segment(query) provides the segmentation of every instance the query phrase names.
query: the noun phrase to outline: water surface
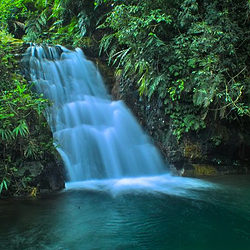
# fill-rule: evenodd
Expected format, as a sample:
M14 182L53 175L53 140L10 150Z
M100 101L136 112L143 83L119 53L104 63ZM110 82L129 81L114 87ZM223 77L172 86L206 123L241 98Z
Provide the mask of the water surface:
M245 174L240 176L224 176L202 180L183 178L171 182L167 177L156 177L133 179L102 181L95 181L68 185L67 189L61 192L22 200L16 200L0 202L0 241L1 249L61 249L65 250L90 249L125 249L196 250L224 249L231 250L249 249L250 243L250 176Z

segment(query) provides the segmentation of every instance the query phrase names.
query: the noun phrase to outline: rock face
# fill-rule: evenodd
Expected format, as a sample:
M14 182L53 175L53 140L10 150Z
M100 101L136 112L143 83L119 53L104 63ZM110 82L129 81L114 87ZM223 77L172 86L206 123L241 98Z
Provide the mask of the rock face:
M160 150L167 163L168 168L174 175L193 176L207 176L225 174L246 173L250 173L250 136L248 131L243 129L238 123L229 123L221 122L216 124L214 121L208 122L206 128L197 132L190 132L183 135L182 139L178 141L173 134L172 126L173 122L170 117L161 113L158 108L161 105L157 99L150 102L139 96L136 85L132 80L124 80L120 71L114 73L113 69L106 65L105 58L97 59L90 57L97 65L100 70L106 84L114 100L123 100L134 114L141 125L144 129L152 138L154 143ZM87 55L92 53L86 53Z
M63 176L63 166L57 161L51 161L46 164L41 166L43 167L42 171L35 176L33 185L37 186L38 189L40 193L63 189L65 186L65 184Z
M35 196L38 194L58 190L63 189L65 186L63 175L63 168L62 164L55 160L45 163L39 162L27 162L22 165L14 174L17 187L15 191L14 196L21 196L26 195L30 196Z
M227 123L223 122L215 124L214 121L208 122L206 128L197 132L190 132L183 135L182 139L178 141L172 130L172 122L170 116L163 115L157 111L157 100L151 103L144 101L138 94L132 83L128 82L124 83L120 81L119 98L124 100L128 106L133 112L148 134L152 137L155 144L160 150L168 165L170 170L174 175L193 176L211 176L223 174L250 173L250 136L248 132L235 123ZM115 97L117 99L117 91ZM114 85L116 87L117 81Z

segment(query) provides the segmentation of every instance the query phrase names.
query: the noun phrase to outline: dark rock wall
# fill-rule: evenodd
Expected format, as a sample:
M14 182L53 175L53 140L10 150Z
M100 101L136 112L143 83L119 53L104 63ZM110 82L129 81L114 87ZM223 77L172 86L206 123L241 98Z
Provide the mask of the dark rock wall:
M152 142L159 148L166 163L166 168L170 170L173 174L188 176L204 176L234 173L250 173L250 135L247 129L250 125L243 122L238 121L230 123L225 123L224 121L216 122L208 120L206 128L197 132L192 131L183 135L179 142L173 133L172 124L173 122L169 115L164 115L161 109L161 103L157 100L152 99L150 102L145 97L141 97L138 92L136 83L133 82L133 79L123 79L121 72L115 71L112 67L107 65L106 58L99 58L97 53L87 49L83 49L86 55L96 64L102 75L108 89L114 100L123 100L134 114L146 133L152 137Z
M146 131L152 138L153 143L158 147L166 161L167 168L174 174L188 176L205 176L235 173L250 173L250 137L247 124L243 127L236 122L226 123L223 121L217 123L212 120L210 123L208 120L206 128L197 132L192 131L184 134L179 142L172 132L172 122L170 116L164 115L159 108L159 104L156 99L149 102L144 97L140 97L136 88L132 81L125 80L120 77L113 80L112 96L116 99L121 99L125 102L135 115L138 121Z
M15 177L16 181L20 183L24 178L29 178L29 181L27 181L27 185L29 188L23 191L27 191L15 195L31 195L35 196L36 194L48 192L63 189L65 186L63 175L63 165L57 160L49 160L51 161L43 162L35 161L31 162L27 162L15 173Z

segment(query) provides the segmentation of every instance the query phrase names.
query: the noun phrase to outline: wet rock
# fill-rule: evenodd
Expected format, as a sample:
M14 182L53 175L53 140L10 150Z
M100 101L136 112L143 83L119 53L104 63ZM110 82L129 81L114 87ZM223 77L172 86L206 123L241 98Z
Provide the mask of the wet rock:
M38 162L28 162L23 165L15 174L15 178L17 182L20 186L20 193L18 193L19 196L37 194L57 190L63 189L65 186L63 175L63 167L61 163L57 161L51 161L46 163Z
M178 140L173 133L171 114L167 115L164 110L161 110L161 105L160 100L154 99L152 96L150 100L139 95L136 83L132 79L125 79L120 75L115 78L115 71L109 68L108 72L103 62L104 67L101 71L104 78L108 79L108 87L115 100L120 98L126 103L148 135L152 136L152 142L157 146L166 162L166 166L173 175L196 176L203 176L238 173L250 173L250 135L248 131L249 124L237 123L223 120L215 122L212 116L206 122L206 128L199 131L191 131L184 133L181 140Z
M175 176L184 176L185 171L184 167L180 169L178 169L172 164L169 165L169 170L172 175Z
M63 176L63 168L62 164L56 161L51 162L47 163L43 170L35 179L39 192L42 193L50 191L59 190L65 188L65 184Z
M187 142L184 144L183 157L191 159L201 159L202 157L201 149L199 144L195 144L190 142Z
M192 165L193 169L191 169L185 170L184 175L184 176L193 177L199 177L210 176L214 176L219 175L219 173L213 165L203 164L194 164Z
M175 175L194 176L204 176L237 173L249 173L250 157L250 136L247 129L242 128L248 126L243 126L236 123L232 123L223 121L215 123L213 120L207 122L207 127L203 130L184 133L181 140L177 140L173 133L171 125L172 121L170 115L167 115L160 111L159 103L155 100L147 101L140 101L140 97L130 82L125 83L121 82L122 98L133 112L145 130L153 139L154 144L159 148L169 167L169 170Z

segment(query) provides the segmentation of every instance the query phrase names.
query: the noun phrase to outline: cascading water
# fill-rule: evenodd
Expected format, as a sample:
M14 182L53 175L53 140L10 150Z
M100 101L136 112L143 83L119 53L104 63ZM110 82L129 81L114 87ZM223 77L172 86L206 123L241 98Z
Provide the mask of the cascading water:
M52 107L48 111L47 117L55 139L58 145L58 149L63 159L68 171L70 177L70 181L78 181L96 179L116 179L124 177L150 176L164 173L164 165L160 156L156 148L150 143L149 138L145 135L133 116L122 101L112 101L106 90L99 72L91 61L87 60L80 49L72 51L60 46L50 47L33 46L28 49L25 57L29 62L29 71L31 79L35 86L36 91L53 102Z

